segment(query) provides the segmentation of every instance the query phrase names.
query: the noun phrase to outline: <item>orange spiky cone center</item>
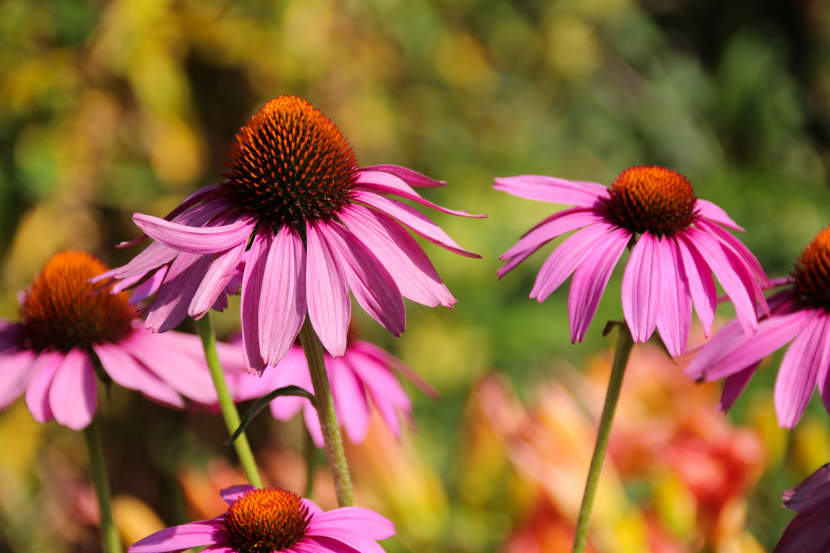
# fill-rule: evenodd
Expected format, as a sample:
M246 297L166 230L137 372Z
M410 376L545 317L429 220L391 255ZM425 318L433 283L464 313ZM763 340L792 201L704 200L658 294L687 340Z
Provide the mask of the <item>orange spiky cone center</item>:
M250 490L232 504L224 516L223 526L230 538L242 553L272 553L281 551L295 544L304 537L311 519L308 509L297 495L288 491L272 488Z
M801 300L810 306L825 309L830 309L830 227L827 227L818 234L809 245L805 248L796 262L793 275L794 279L794 290Z

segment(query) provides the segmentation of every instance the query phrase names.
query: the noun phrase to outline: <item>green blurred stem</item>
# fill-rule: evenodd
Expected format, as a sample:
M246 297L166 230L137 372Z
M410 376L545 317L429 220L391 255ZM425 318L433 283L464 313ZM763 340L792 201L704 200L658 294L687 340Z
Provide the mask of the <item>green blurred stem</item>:
M113 519L110 496L110 490L106 472L100 432L97 421L93 420L82 432L84 436L89 456L89 474L94 486L98 502L100 517L100 532L104 553L121 553L122 549L121 541Z
M240 427L240 418L236 407L230 395L221 366L216 348L216 340L209 313L206 313L202 318L196 321L198 331L202 341L208 366L217 392L220 408L228 430L231 435ZM241 464L250 484L258 488L263 488L263 484L251 449L244 431L233 444L235 448Z
M304 497L311 499L314 485L314 475L316 448L313 438L307 428L303 425L304 429L305 453L307 479Z
M586 547L592 512L596 496L600 476L607 449L625 370L634 341L627 324L619 324L620 334L617 341L614 359L606 397L598 431L596 444L594 449L577 524L573 553L583 553Z
M355 506L350 474L346 459L342 438L335 410L331 389L326 370L322 345L317 335L311 325L310 319L307 317L300 331L300 337L305 353L313 385L317 412L324 440L327 459L334 481L339 507Z

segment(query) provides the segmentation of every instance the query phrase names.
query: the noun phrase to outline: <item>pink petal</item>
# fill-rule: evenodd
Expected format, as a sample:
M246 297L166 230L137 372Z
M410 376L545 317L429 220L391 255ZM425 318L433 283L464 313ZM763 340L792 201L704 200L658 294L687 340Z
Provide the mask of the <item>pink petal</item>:
M820 505L830 497L830 468L830 464L825 464L817 470L795 488L788 490L783 493L783 497L785 501L784 506L790 509L798 512L811 507Z
M273 237L271 229L266 225L258 231L253 241L243 275L243 280L241 294L241 320L243 343L243 356L245 364L248 369L261 375L266 366L261 354L261 346L259 342L259 312L262 286L265 268Z
M275 365L286 355L298 334L306 316L306 254L301 238L290 225L283 225L277 235L269 250L265 268L260 296L259 321L259 332L260 352L265 364Z
M394 165L377 165L360 168L360 172L379 172L388 173L402 180L411 186L426 187L441 187L449 185L444 181L439 181L425 176L411 169Z
M723 242L732 248L750 269L755 278L757 278L763 288L770 288L774 287L774 283L768 277L755 256L751 252L743 243L730 233L717 225L704 221L697 221L696 226L704 228L716 236Z
M0 410L6 408L14 401L25 391L28 384L33 375L32 366L34 362L34 356L29 349L13 353L5 353L0 356Z
M634 247L624 273L622 284L622 304L625 319L630 329L635 342L642 343L647 342L656 327L663 287L663 267L662 252L659 239L649 233L643 233Z
M323 513L322 509L315 503L309 499L304 498L300 500L304 506L308 508L310 514L315 515Z
M423 249L411 235L387 215L356 204L351 204L340 211L340 218L361 242L365 244L377 257L391 275L403 296L422 304L432 307L443 305L450 308L457 302L443 283Z
M49 393L56 372L64 358L64 354L57 352L42 352L35 359L31 367L33 375L26 390L25 399L28 408L36 422L45 423L53 418L53 413L49 403Z
M431 208L437 211L448 214L465 217L480 218L486 218L486 215L476 215L470 214L465 210L457 211L447 209L430 202L422 197L404 181L396 176L388 173L367 171L363 170L358 173L357 181L358 189L364 189L373 192L383 194L393 194Z
M369 409L363 387L356 377L350 366L344 363L342 359L331 359L327 366L331 381L332 391L339 420L352 444L361 444L365 439L369 424Z
M327 530L325 536L318 535L316 536L307 535L305 539L308 542L314 543L320 546L328 553L385 553L384 549L376 542L361 535L353 530L336 530Z
M404 363L399 359L376 346L367 342L356 340L350 346L352 351L360 353L374 360L379 366L393 369L401 376L409 381L428 397L434 401L440 399L440 394L422 377L415 371Z
M184 408L184 402L178 394L129 354L116 344L98 344L93 347L108 375L118 384L126 388L136 390L157 401L180 408ZM168 371L174 371L179 369L168 365Z
M56 372L49 391L49 404L55 419L58 423L76 431L85 428L93 419L95 412L97 395L95 377L93 367L87 354L73 348L66 355Z
M257 489L256 487L248 484L244 484L242 485L236 485L224 489L219 492L221 498L230 505L236 501L249 491Z
M137 213L132 217L135 224L149 236L159 242L179 251L200 254L219 253L233 248L241 243L246 243L256 223L255 219L246 216L236 222L226 225L219 226L197 227L175 223L147 215Z
M682 261L691 296L704 330L704 334L708 338L710 334L717 302L717 296L715 284L709 267L694 247L689 246L680 234L675 242L682 256Z
M190 548L207 545L220 544L229 540L219 521L211 520L209 521L200 521L164 529L135 543L128 548L128 553L158 553L179 552Z
M797 336L784 356L777 377L774 393L775 404L780 426L791 430L798 422L806 409L816 387L820 371L827 362L827 346L825 338L827 317L817 316Z
M348 325L351 314L351 303L349 298L347 277L340 258L321 230L322 223L307 223L307 261L306 284L309 316L313 327L326 350L334 356L342 356L345 352Z
M504 261L519 254L530 250L535 251L548 242L561 235L579 228L603 222L604 218L597 212L580 208L576 208L560 212L549 218L547 222L538 226L529 232L518 242L499 258Z
M317 412L310 402L303 400L303 416L305 423L314 443L317 448L324 448L324 441Z
M165 332L178 326L187 316L188 308L210 266L213 256L188 253L183 253L178 255L170 267L164 281L148 309L145 324L146 328L155 332Z
M724 226L738 231L745 232L744 229L737 225L727 214L723 209L710 201L698 199L696 209L700 217Z
M344 360L369 392L373 402L387 426L396 438L400 436L400 424L398 410L403 411L407 416L411 416L412 405L408 396L398 380L391 372L388 367L380 363L375 359L367 355L361 350L350 349Z
M235 268L239 263L246 248L247 240L230 249L216 256L205 275L188 308L188 314L196 320L201 319L212 307L224 292L225 287L233 277Z
M426 239L450 251L466 257L477 258L482 256L463 249L438 226L433 221L410 206L399 201L369 192L356 190L352 194L352 199L370 206L395 219Z
M571 285L568 304L568 310L571 329L571 339L573 343L582 341L595 314L602 296L615 266L629 241L629 232L624 229L616 229L604 237L590 252L576 270Z
M602 223L584 228L567 238L547 259L543 264L538 274L533 288L530 294L530 298L535 298L541 303L569 277L595 246L599 244L608 233L615 229L610 225Z
M570 181L554 177L530 175L510 177L496 178L494 188L516 196L528 199L584 207L590 207L595 206L600 198L608 197L608 188L600 184L581 181Z
M308 535L323 536L330 530L350 530L373 540L380 540L387 539L395 535L394 524L384 517L368 509L357 507L344 507L313 516L308 528Z
M317 228L328 244L338 255L348 283L357 301L370 316L395 336L399 336L405 330L406 314L403 299L393 278L374 254L345 227L333 221L319 224Z
M143 283L135 287L130 297L129 302L134 305L146 299L156 293L163 282L169 268L168 266L163 266L153 272L151 276ZM114 286L112 293L119 293L115 290L125 283L130 279L124 279Z
M825 504L809 508L796 516L790 523L772 553L823 553L830 550L830 523L827 516Z
M732 407L746 387L760 364L760 361L727 377L724 382L719 408L720 412L728 412Z
M662 250L663 268L663 288L660 308L657 319L657 327L661 337L670 354L675 357L683 355L686 351L692 315L692 300L681 251L674 238L664 237L660 244Z

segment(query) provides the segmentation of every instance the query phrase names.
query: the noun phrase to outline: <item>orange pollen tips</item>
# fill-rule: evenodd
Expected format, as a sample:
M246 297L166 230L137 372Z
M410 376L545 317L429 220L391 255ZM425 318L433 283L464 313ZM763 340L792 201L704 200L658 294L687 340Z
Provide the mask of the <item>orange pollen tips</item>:
M671 236L689 226L697 217L695 210L697 199L689 182L682 174L672 170L656 166L636 166L624 170L612 184L609 196L605 203L609 213L619 226L638 234L648 232L657 236Z
M301 501L300 497L290 491L272 488L250 490L232 504L224 516L224 529L241 552L250 553L272 553L281 551L295 544L304 537L311 518L307 508Z
M808 246L804 249L795 265L794 274L794 290L803 302L814 307L830 310L830 227L827 227L818 234Z
M287 222L304 228L303 221L334 217L348 201L356 180L358 167L352 148L335 124L323 113L305 100L295 96L281 96L270 101L254 115L240 131L229 152L228 171L222 175L230 180L225 189L233 201L262 221L270 222L275 228Z
M115 295L109 294L110 286L103 289L98 285L89 283L88 279L107 271L108 267L92 255L79 251L64 251L54 255L31 284L21 305L21 324L24 330L26 345L37 351L51 349L67 352L74 348L90 349L93 344L118 342L130 332L132 320L137 316L135 310L128 302L129 294L125 292Z

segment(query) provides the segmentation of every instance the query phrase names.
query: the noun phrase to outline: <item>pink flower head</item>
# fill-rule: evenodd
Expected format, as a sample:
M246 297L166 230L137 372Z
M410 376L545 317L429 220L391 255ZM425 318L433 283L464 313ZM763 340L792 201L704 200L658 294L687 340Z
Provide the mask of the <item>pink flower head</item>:
M796 488L783 492L784 506L798 512L794 519L790 523L772 553L823 553L830 550L830 533L827 522L830 518L830 466L824 465L810 476Z
M334 400L338 420L353 444L363 443L368 431L371 413L369 405L374 405L383 420L397 439L400 435L399 413L412 422L412 402L393 373L393 369L406 376L432 398L437 398L437 392L416 373L401 361L373 344L358 339L354 324L349 329L349 337L344 355L338 359L324 353L325 362ZM239 401L262 397L276 389L292 385L314 392L305 355L301 345L294 345L273 370L269 370L261 379L254 375L240 374L232 380L235 391L234 396ZM309 401L305 398L286 396L274 399L270 404L271 412L276 419L286 421L292 418L302 409L305 422L317 447L323 447L323 438L317 413Z
M806 408L817 385L826 408L830 411L830 383L827 378L830 365L830 226L819 233L802 253L795 266L792 278L782 279L785 284L792 283L792 287L777 293L769 299L770 315L759 322L758 333L750 339L735 321L728 322L700 351L687 368L687 373L693 378L709 381L725 378L720 408L725 411L731 407L746 387L763 359L791 342L791 346L783 358L775 384L774 401L779 424L784 428L791 429L798 423Z
M107 275L119 279L163 279L147 311L146 328L161 332L172 329L188 315L198 319L212 307L226 286L246 249L249 253L242 280L242 328L246 365L260 374L266 365L275 365L288 352L307 315L327 351L337 357L344 355L351 307L349 291L373 318L397 337L405 328L404 296L424 305L452 307L456 303L418 243L401 225L444 248L467 257L481 257L460 247L435 223L405 203L384 196L389 193L445 213L468 217L480 217L442 208L421 197L411 186L433 187L446 185L405 168L388 165L359 168L349 143L326 115L298 96L282 96L267 103L241 130L230 150L226 182L201 189L185 201L164 220L140 214L133 215L134 222L156 242L126 265Z
M696 198L688 180L680 173L657 166L638 166L624 170L609 188L599 184L540 176L520 176L496 179L495 188L523 198L577 206L557 213L535 226L515 245L499 258L507 263L497 272L500 279L546 243L562 234L579 229L556 249L543 264L530 295L541 303L573 273L568 305L572 342L582 341L593 318L612 271L627 245L634 245L622 281L622 302L624 317L636 342L647 342L656 328L671 354L678 357L686 351L693 304L709 336L717 301L713 272L735 305L741 325L752 336L758 329L755 301L767 308L761 288L771 285L757 260L745 246L721 226L743 231L721 208L710 202Z
M221 491L220 495L230 505L225 514L211 520L195 522L165 529L135 543L128 549L128 553L155 553L178 552L194 547L206 546L203 553L383 553L383 549L375 541L395 536L394 523L368 509L357 507L346 507L324 512L310 499L302 499L292 492L274 488L258 489L248 485L238 485Z
M96 356L108 377L118 384L139 391L152 400L175 407L185 406L181 394L201 403L212 404L218 400L197 337L174 332L164 335L155 335L141 328L134 309L128 302L127 294L99 294L88 279L108 268L88 252L66 251L54 255L21 298L21 319L19 323L0 321L0 409L4 409L22 394L34 419L43 423L53 420L74 430L83 429L90 423L95 413L97 398L95 375ZM218 343L221 358L230 366L239 358L238 349ZM237 370L242 371L241 363L236 362Z

